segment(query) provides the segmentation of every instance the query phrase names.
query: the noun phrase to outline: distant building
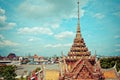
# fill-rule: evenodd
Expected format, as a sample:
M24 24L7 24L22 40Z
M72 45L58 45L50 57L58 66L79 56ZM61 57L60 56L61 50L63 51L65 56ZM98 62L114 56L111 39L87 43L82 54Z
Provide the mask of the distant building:
M30 62L33 62L34 61L34 57L33 56L29 56L27 57Z
M16 57L15 53L11 53L6 57L9 58L11 60L15 59Z
M34 54L34 58L33 56L35 62L39 62L39 58L37 54Z
M23 59L23 57L19 57L19 58L20 63Z
M3 58L0 54L0 60L3 60Z

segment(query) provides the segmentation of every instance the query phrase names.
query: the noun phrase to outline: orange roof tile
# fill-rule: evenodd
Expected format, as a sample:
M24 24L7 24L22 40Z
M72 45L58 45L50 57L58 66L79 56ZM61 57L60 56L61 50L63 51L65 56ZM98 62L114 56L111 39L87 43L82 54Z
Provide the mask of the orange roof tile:
M118 78L116 73L115 70L116 69L105 69L107 70L103 70L103 72L105 79L114 79Z

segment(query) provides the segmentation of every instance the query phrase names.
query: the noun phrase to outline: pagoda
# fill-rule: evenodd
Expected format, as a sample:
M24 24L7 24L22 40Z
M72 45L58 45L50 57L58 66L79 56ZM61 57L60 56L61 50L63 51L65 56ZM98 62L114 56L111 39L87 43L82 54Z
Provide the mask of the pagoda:
M79 0L78 2L78 18L77 27L76 36L73 42L73 44L69 51L67 56L63 56L61 60L60 61L60 69L59 80L102 80L104 79L102 71L101 72L100 62L96 60L96 55L92 56L91 55L91 54L87 47L86 46L86 45L83 38L82 37L80 27L80 21L79 6Z

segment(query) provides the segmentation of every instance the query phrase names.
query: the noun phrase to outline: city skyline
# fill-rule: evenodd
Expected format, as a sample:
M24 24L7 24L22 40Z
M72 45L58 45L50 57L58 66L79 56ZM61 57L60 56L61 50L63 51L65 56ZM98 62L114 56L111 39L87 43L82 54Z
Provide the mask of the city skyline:
M4 56L7 55L11 52L16 53L16 55L21 55L23 56L31 54L32 55L37 54L40 56L46 56L61 55L61 51L62 52L66 55L67 55L70 48L73 43L73 40L75 37L77 26L77 0L46 0L42 1L38 0L35 1L31 0L10 0L4 1L6 0L0 0L0 54ZM119 24L120 16L120 2L119 0L113 1L115 0L105 0L107 1L101 0L102 1L96 0L80 0L80 24L82 36L83 37L88 48L92 55L94 55L96 50L98 56L99 55L116 56L120 55L120 22Z

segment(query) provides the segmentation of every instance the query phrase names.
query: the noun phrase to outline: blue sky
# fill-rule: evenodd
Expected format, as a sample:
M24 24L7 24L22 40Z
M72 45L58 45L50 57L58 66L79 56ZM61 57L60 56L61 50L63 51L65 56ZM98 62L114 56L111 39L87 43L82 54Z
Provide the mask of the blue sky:
M0 0L0 54L3 56L7 55L11 52L16 53L16 55L20 55L24 56L37 54L40 56L46 56L61 55L62 50L66 56L68 52L69 51L75 37L77 22L77 0ZM91 52L91 54L94 54L96 49L97 55L105 55L109 56L113 55L115 56L120 55L120 5L120 0L80 0L80 21L82 37L83 37L88 48Z

